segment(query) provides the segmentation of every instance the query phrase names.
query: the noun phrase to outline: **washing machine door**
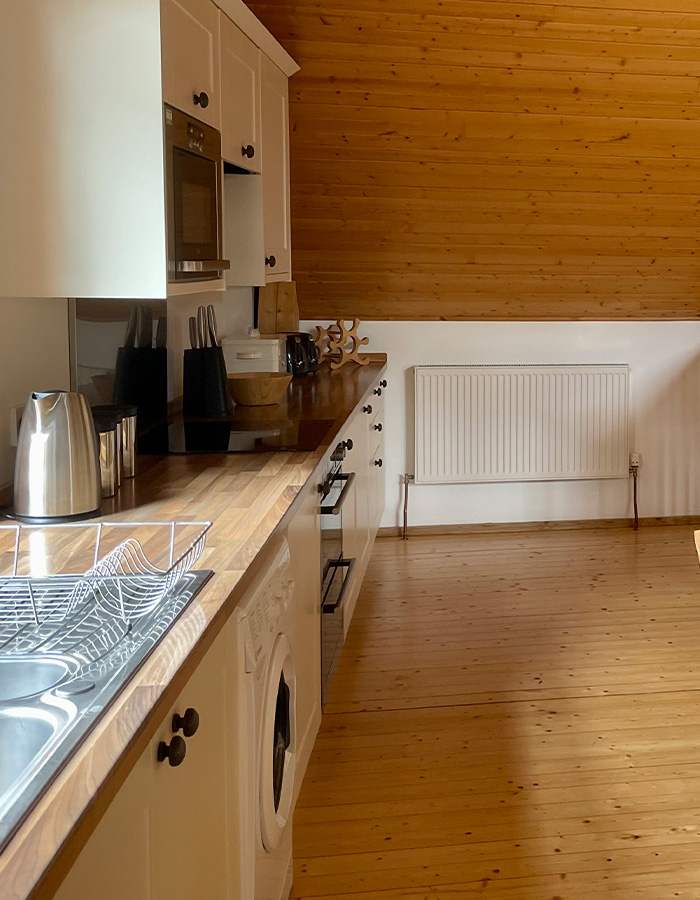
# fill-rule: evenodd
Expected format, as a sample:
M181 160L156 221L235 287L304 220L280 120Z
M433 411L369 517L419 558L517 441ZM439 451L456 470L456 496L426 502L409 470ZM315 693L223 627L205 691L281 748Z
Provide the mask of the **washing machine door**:
M269 852L278 848L291 813L296 759L296 676L290 645L286 635L280 634L275 641L270 657L264 693L259 775L260 779L259 792L261 838L264 848Z

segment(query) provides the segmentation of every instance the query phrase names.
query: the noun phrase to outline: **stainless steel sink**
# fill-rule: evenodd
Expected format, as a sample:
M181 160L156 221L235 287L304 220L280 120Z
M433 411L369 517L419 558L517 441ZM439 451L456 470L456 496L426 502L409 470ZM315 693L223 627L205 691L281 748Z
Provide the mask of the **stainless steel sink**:
M4 624L0 620L0 852L30 809L127 681L131 677L208 579L211 573L191 571L182 575L163 598L131 622L118 618L100 602L94 603L84 595L63 615L16 619L11 616L12 606L7 604ZM121 592L126 596L127 582Z
M77 671L78 665L69 659L48 655L42 657L14 655L12 656L0 656L0 703L25 699L40 695L59 685ZM0 723L0 739L2 735L2 723ZM4 774L0 772L0 785ZM4 766L4 756L0 756L3 760ZM0 796L2 791L0 786Z
M0 796L10 790L31 763L50 743L56 733L58 723L56 719L39 711L20 708L0 711L0 758L2 762L0 769Z

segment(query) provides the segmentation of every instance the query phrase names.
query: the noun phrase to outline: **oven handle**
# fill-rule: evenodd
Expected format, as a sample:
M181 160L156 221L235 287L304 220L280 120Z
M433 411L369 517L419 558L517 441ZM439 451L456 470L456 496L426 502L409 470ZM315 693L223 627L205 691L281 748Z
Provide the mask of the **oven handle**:
M336 602L331 604L322 604L322 613L329 614L342 611L343 606L348 586L352 579L356 563L356 558L350 559L344 559L336 560L334 564L336 568L342 566L347 568L347 572L342 586Z
M178 261L177 266L177 271L182 272L204 272L229 270L231 265L229 260L221 259L216 260L186 260Z
M334 480L341 480L345 482L337 501L333 506L321 506L320 511L322 515L338 515L347 496L349 490L356 476L354 472L349 473L343 473L336 475Z

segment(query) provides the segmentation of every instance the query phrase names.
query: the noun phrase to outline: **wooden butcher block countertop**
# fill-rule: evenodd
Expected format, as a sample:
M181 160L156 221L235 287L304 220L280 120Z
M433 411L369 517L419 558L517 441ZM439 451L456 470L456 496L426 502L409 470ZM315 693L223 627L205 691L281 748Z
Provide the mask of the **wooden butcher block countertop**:
M103 509L105 521L213 521L204 552L196 567L213 570L214 574L135 675L129 681L39 801L0 856L0 897L4 900L51 897L151 737L234 608L256 570L254 561L268 540L289 522L297 506L294 501L314 477L354 409L369 395L386 367L386 355L371 353L369 366L349 365L335 373L325 366L315 375L295 379L288 390L287 415L289 419L329 419L334 420L321 446L313 452L289 452L168 456L155 459L139 458L143 472L122 486L118 499Z

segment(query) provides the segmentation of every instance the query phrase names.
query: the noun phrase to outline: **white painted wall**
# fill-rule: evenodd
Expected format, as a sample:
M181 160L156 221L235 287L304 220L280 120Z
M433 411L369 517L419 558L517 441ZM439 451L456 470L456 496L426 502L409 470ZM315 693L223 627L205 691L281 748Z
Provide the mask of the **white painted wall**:
M12 482L14 469L14 450L10 443L9 414L10 407L25 403L30 392L69 388L68 314L67 301L60 299L1 299L0 300L0 487Z
M700 322L573 322L551 323L498 322L366 322L359 331L370 338L369 351L388 353L385 426L386 504L383 526L398 525L402 520L400 473L413 471L412 388L413 366L421 364L479 364L628 363L631 367L632 447L643 455L640 473L640 516L675 516L700 514ZM631 515L631 487L628 480L524 483L437 486L425 485L410 487L409 523L428 525L611 518ZM305 322L300 326L309 331L314 323Z

